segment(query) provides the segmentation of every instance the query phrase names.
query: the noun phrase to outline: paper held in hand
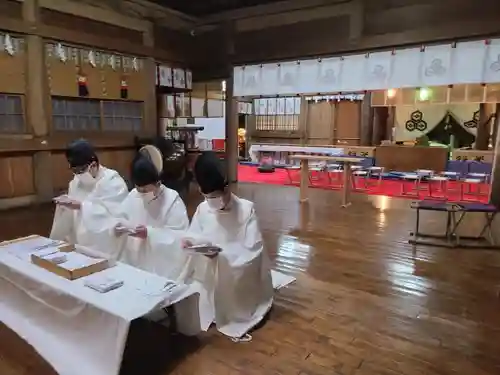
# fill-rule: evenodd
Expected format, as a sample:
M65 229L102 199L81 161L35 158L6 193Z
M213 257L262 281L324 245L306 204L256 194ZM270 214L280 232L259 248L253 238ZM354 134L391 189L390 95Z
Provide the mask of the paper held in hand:
M202 245L196 245L189 247L185 249L188 253L192 254L205 255L214 255L219 253L223 250L222 249L214 245L209 244L206 244Z
M125 233L132 234L132 235L137 233L137 232L136 228L132 227L131 225L119 223L115 228L118 231Z
M67 195L66 194L53 198L53 201L58 204L66 203L70 203L74 201Z

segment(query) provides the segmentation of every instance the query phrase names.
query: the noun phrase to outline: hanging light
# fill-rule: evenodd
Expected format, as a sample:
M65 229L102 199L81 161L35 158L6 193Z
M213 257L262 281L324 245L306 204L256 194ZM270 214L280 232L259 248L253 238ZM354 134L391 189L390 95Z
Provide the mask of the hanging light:
M430 89L426 88L420 88L418 92L418 100L421 101L425 101L429 100L431 96L431 92Z
M395 89L388 89L387 92L387 98L391 99L395 97L397 92L396 91Z

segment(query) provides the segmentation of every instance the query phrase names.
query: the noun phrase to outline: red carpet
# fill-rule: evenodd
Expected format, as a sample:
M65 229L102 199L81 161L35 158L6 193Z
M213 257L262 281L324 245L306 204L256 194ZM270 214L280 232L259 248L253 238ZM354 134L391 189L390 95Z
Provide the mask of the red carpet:
M383 180L378 186L378 180L372 179L367 190L353 192L375 195L379 195L412 199L437 198L455 202L468 201L487 203L489 197L485 194L488 190L488 185L482 184L472 187L474 193L479 186L484 195L478 197L477 194L465 194L463 199L461 195L459 183L449 181L446 196L441 192L436 191L436 186L434 182L432 186L433 198L429 194L429 184L424 182L421 185L418 198L415 196L402 195L403 182L396 180ZM259 173L257 167L245 165L239 165L238 174L238 181L244 182L295 186L299 185L299 171L292 171L293 183L290 183L286 169L276 169L274 173ZM318 179L309 187L333 190L340 190L340 187L331 186L325 173L318 173ZM364 180L358 179L356 184L361 187ZM407 187L412 186L407 182Z

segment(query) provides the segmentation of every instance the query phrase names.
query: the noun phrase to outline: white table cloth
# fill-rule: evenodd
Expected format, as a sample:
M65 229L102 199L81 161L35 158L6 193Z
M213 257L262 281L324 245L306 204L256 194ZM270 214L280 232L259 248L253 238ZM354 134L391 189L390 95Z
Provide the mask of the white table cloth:
M196 287L180 286L170 293L160 291L168 280L120 263L98 274L125 281L124 285L118 289L102 294L84 286L85 278L72 281L60 277L0 248L0 321L15 332L27 342L61 375L114 375L119 373L124 349L126 343L130 322L157 310L162 307L174 304L184 311L177 311L177 326L181 332L194 335L199 329L199 318L197 304L198 297ZM96 277L97 274L86 277Z
M277 145L263 144L252 144L249 150L249 154L251 161L255 163L259 162L259 152L278 152L301 153L313 153L324 154L330 156L340 156L344 155L344 148L328 147L304 146L283 145L275 144Z

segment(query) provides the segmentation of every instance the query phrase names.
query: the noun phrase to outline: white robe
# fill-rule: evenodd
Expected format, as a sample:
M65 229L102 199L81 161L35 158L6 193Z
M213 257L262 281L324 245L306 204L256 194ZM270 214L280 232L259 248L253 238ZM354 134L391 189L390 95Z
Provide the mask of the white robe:
M88 247L95 250L100 251L101 247L101 239L106 239L108 234L101 233L101 236L96 236L94 228L98 228L108 224L117 215L121 202L127 197L128 191L127 185L119 173L114 170L100 166L95 184L90 186L84 185L75 177L69 184L68 194L69 198L82 202L80 210L74 210L58 205L56 208L50 238L66 241Z
M147 239L142 239L124 235L115 240L116 260L126 263L130 265L181 283L185 283L186 279L190 276L187 272L187 264L188 258L181 248L181 241L190 225L185 205L177 192L162 185L161 192L158 198L146 204L136 189L132 190L122 204L119 211L118 221L125 220L121 223L133 227L144 225L147 229ZM109 235L114 236L114 227Z
M259 323L271 308L273 300L273 287L268 256L264 249L261 234L252 202L239 198L233 195L229 210L225 212L216 212L211 209L206 202L201 203L192 219L191 225L187 235L195 244L203 244L210 243L216 245L223 250L217 257L210 259L202 255L191 255L192 266L196 269L194 277L201 287L200 300L200 308L201 328L206 331L214 321L218 330L225 335L232 337L241 337Z

